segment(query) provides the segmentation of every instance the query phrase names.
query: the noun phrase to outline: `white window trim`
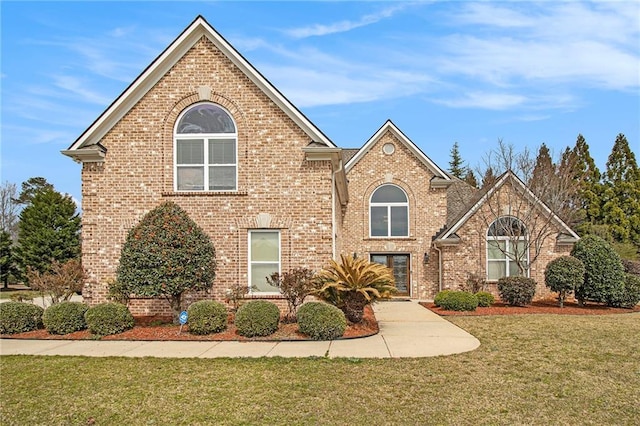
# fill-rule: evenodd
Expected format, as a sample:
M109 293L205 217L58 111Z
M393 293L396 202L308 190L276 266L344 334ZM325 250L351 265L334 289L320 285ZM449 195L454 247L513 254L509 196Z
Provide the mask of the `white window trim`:
M183 110L175 122L173 136L173 188L175 192L238 192L238 138L237 125L233 117L226 108L218 104L210 102L202 102L191 105ZM177 133L177 127L185 114L193 108L205 104L214 105L224 111L229 116L233 123L236 131L232 133L189 133L181 134ZM203 159L206 161L202 164L190 164L178 165L177 160L177 140L202 140L204 147ZM209 164L209 140L223 140L225 139L234 139L235 143L235 163L219 164ZM214 190L208 189L209 183L209 167L222 167L225 166L235 166L235 189ZM203 190L178 190L178 169L181 167L203 167L204 171L203 186Z
M252 264L268 264L275 263L272 261L252 261L251 245L252 235L254 233L277 233L278 237L278 273L281 274L282 261L281 256L282 252L281 239L281 232L277 229L251 229L247 234L248 238L247 243L248 243L247 284L249 291L249 295L271 296L283 294L280 291L276 292L264 292L253 290L251 281L252 273Z
M516 238L505 236L500 236L496 237L487 235L486 242L486 275L487 281L493 282L497 282L499 278L489 278L489 263L498 263L506 265L506 275L503 277L510 277L510 263L517 263L516 261L511 259L506 253L509 253L512 242ZM495 242L505 241L505 253L502 253L505 257L505 259L489 259L489 241L497 241ZM526 276L528 279L530 275L529 254L529 247L526 245L526 260L528 266L526 270ZM526 243L527 239L527 235L518 237L517 241Z
M368 212L369 218L369 238L380 239L409 238L410 234L410 219L409 198L405 190L398 185L386 183L385 184L379 185L371 194L369 198ZM406 202L380 203L375 203L371 201L376 191L383 186L393 186L401 190L404 194L407 200ZM391 207L406 207L407 213L407 231L406 235L401 235L391 236ZM387 207L387 215L389 219L387 223L387 236L372 236L372 207Z

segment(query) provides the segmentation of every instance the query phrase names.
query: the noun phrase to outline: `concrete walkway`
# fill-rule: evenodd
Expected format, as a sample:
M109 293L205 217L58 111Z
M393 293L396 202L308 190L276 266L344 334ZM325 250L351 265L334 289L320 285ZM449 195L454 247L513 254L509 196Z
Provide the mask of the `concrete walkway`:
M212 341L208 342L162 341L86 341L0 339L0 355L15 355L20 354L107 357L111 356L138 357L198 358L237 357L299 357L398 358L411 358L447 355L470 351L479 347L480 343L475 337L413 301L386 301L373 306L379 323L380 331L377 335L364 338L329 341L247 342Z

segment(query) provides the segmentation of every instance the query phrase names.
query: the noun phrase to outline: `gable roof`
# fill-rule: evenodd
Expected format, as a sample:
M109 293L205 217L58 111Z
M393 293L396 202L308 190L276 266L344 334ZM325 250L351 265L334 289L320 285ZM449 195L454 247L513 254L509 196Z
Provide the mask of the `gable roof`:
M354 166L380 139L386 132L390 132L414 154L418 160L428 168L436 177L447 181L451 180L450 176L439 167L414 144L391 120L387 120L378 130L363 146L354 156L350 158L345 167L347 174Z
M568 237L562 240L570 243L578 240L579 236L559 217L541 200L526 186L522 180L509 170L501 175L494 184L483 190L478 193L477 199L469 209L460 213L460 215L452 221L450 225L443 229L439 234L435 236L434 240L439 241L457 238L456 232L462 227L471 216L480 209L485 202L507 182L511 182L514 188L519 190L532 204L536 205L560 227Z
M209 24L202 16L198 15L194 21L171 43L77 139L63 154L78 158L75 151L98 144L105 135L169 70L181 58L204 36L208 39L237 67L277 105L314 141L329 147L337 146L300 111Z

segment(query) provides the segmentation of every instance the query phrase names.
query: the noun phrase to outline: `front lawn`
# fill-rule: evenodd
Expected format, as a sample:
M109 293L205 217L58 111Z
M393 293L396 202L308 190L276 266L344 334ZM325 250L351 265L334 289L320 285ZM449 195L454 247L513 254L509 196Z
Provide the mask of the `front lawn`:
M367 360L353 359L151 359L15 356L1 357L0 423L4 425L42 424L164 424L348 424L352 425L423 424L536 424L615 425L636 424L640 415L640 313L600 316L533 315L485 317L454 317L448 319L478 337L483 345L471 353L437 358Z

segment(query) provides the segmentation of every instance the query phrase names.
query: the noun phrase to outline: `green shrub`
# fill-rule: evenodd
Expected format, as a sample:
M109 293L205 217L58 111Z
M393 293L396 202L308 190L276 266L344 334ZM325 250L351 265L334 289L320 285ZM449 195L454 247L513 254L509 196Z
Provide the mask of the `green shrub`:
M477 308L478 304L478 298L473 294L468 292L462 291L449 291L445 296L441 298L440 302L440 306L445 310L464 311L473 311Z
M535 294L536 284L534 280L530 278L518 276L512 277L503 277L498 280L498 289L500 297L503 301L513 306L523 306L531 303Z
M640 276L629 273L628 272L625 276L624 286L622 295L618 299L614 299L610 301L610 305L612 306L628 308L633 308L640 300Z
M42 327L42 318L44 310L40 307L31 303L15 302L0 303L0 334L12 334L36 330Z
M280 316L280 309L273 303L262 300L255 300L246 303L239 307L235 317L235 325L239 334L246 337L267 336L274 333L278 328Z
M308 302L300 307L297 314L299 331L309 336L314 340L332 340L341 337L346 329L346 318L342 310L332 305L321 302Z
M111 302L101 304L91 307L85 312L84 317L88 328L92 334L102 336L121 333L126 330L133 328L134 324L134 320L133 316L126 306L120 303Z
M624 298L624 282L625 278L623 266L619 256L605 240L594 235L587 235L575 244L571 254L582 261L585 267L584 283L575 290L575 295L581 305L586 301L591 301L605 303L610 306L616 305L618 301Z
M79 302L62 302L50 306L44 311L43 318L43 322L45 327L49 333L62 335L81 330L86 329L87 326L84 317L85 312L88 310L88 306Z
M441 301L445 298L447 294L453 292L450 290L443 290L439 292L438 292L434 299L434 304L436 307L440 307L441 305Z
M214 333L219 333L227 328L227 322L228 314L226 306L219 302L208 300L203 300L191 304L188 309L188 319L189 331L194 334L203 335Z
M481 307L489 307L495 302L495 298L492 294L488 292L481 291L474 294L477 297L478 301L478 306Z
M561 256L549 262L545 270L545 284L551 290L558 293L558 301L562 308L568 294L569 294L582 285L584 281L585 269L584 264L577 258L570 256Z

